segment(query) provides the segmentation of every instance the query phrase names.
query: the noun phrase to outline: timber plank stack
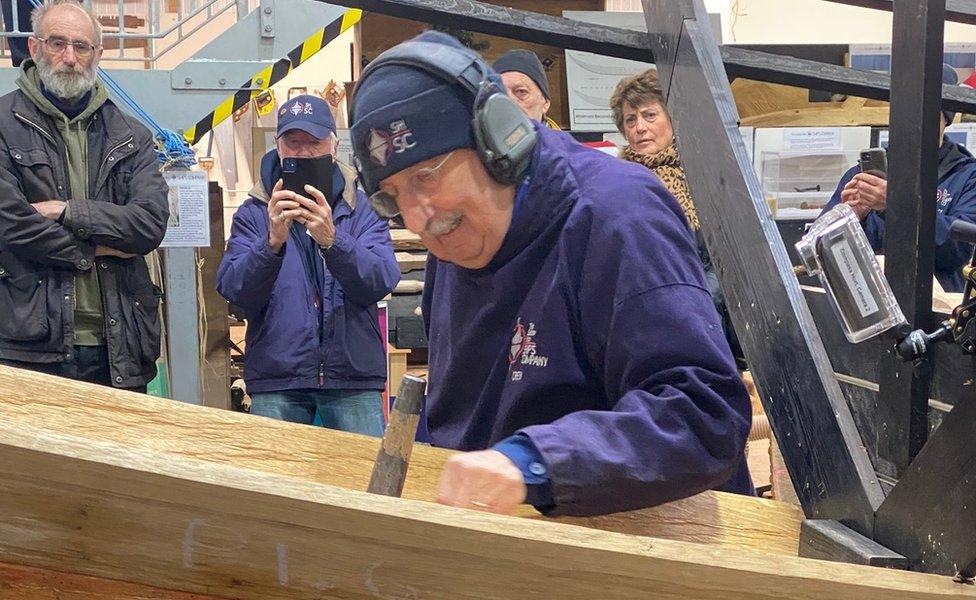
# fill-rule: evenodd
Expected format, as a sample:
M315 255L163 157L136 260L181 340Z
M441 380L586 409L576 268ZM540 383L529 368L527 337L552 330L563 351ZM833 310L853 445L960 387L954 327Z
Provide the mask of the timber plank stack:
M427 343L424 325L420 313L426 265L428 256L427 249L420 236L405 229L390 229L395 256L401 273L401 279L393 293L388 299L388 339L394 347L405 350L421 349L422 357L426 351Z
M446 451L417 447L402 500L364 493L379 440L164 400L0 367L0 563L0 598L71 598L202 600L206 598L636 598L911 598L976 597L976 593L943 577L872 569L793 558L801 514L790 505L711 492L654 509L591 519L542 520L488 515L429 503ZM43 595L58 585L79 586L68 595ZM98 581L102 591L84 595Z

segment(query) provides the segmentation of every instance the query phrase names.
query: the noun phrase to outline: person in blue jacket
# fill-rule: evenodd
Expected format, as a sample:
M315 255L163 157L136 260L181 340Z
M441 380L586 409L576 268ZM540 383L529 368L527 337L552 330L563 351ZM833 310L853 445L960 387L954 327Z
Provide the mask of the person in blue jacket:
M936 215L934 275L946 292L963 292L965 284L961 269L971 259L973 248L971 244L949 240L949 227L956 218L976 224L976 160L966 147L951 141L944 135L946 125L952 122L954 114L944 110L941 117L940 136L942 141L938 156L938 178ZM875 252L879 254L883 253L887 183L886 179L870 173L862 173L857 165L844 174L824 212L843 202L849 205L862 221L862 226ZM943 84L954 85L959 81L955 70L944 64L943 71Z
M251 413L293 422L312 424L317 411L325 427L379 436L384 428L381 393L386 382L386 360L377 317L377 302L393 290L400 278L387 223L374 212L362 191L357 188L355 170L335 161L333 168L331 191L305 186L306 196L283 189L281 159L295 157L335 156L337 139L334 118L326 102L317 96L303 95L288 100L279 111L276 147L263 157L259 181L234 216L231 235L217 275L217 288L223 297L244 309L247 321L244 379L252 401Z
M363 74L353 100L352 139L364 186L379 214L400 213L408 229L420 235L430 251L423 306L429 337L428 429L434 445L467 451L448 460L438 483L438 500L445 504L504 514L526 502L549 514L602 514L656 505L711 489L754 494L743 450L751 420L750 403L709 295L695 242L677 202L649 170L579 145L569 135L532 124L506 96L499 77L475 54L444 33L427 32L378 56Z

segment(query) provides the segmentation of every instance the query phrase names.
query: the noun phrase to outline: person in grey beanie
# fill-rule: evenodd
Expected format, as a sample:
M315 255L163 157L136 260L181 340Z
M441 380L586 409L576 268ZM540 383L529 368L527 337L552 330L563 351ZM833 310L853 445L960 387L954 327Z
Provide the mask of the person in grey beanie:
M510 96L530 119L541 122L552 128L559 129L557 124L545 116L551 104L549 84L543 65L535 53L524 49L515 49L505 53L493 63L492 69L499 74Z

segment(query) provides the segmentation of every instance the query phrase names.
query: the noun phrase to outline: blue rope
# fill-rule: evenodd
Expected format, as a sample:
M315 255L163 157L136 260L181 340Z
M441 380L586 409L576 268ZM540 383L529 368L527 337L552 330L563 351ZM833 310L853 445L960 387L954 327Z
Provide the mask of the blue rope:
M163 163L163 169L174 168L188 168L196 163L195 155L183 137L170 130L163 128L102 68L97 67L98 74L106 85L134 114L141 121L155 133L158 159ZM41 5L40 0L30 0L36 9Z

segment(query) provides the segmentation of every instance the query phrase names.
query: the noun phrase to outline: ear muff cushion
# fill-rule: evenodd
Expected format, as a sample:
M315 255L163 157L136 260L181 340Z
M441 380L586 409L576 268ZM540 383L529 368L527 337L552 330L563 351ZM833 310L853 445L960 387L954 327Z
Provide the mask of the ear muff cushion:
M480 103L474 112L473 125L479 153L486 168L495 180L506 185L514 184L528 167L536 143L537 135L532 123L510 97L504 92L495 91L480 97Z

